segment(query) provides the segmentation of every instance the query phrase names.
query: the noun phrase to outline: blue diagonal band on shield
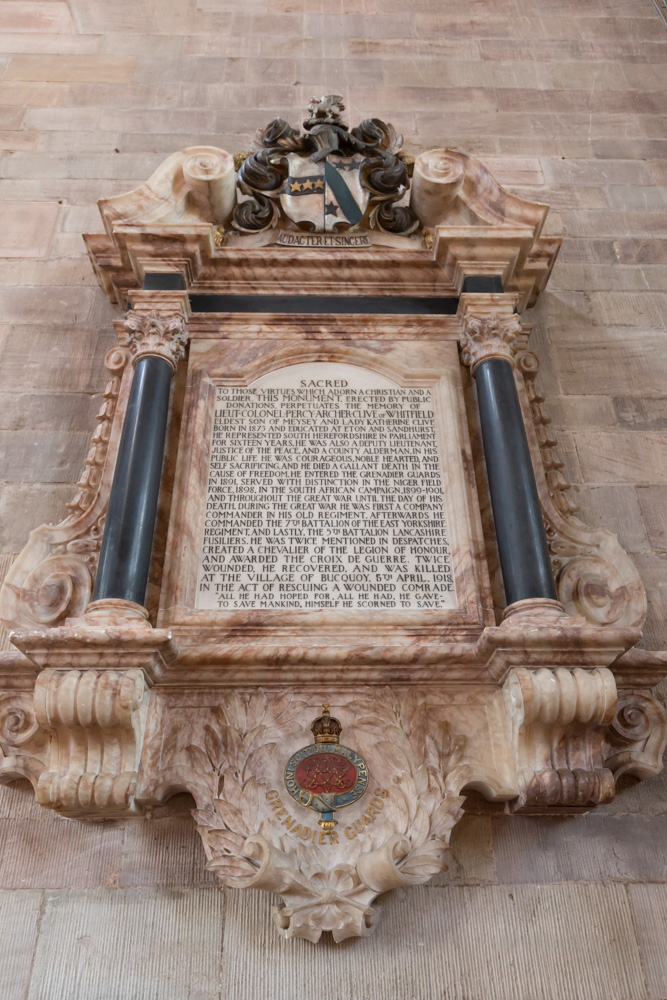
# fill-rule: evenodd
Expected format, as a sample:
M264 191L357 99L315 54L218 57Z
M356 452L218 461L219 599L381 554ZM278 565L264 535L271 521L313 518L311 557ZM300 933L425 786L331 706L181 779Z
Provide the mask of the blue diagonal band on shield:
M361 221L364 214L354 198L343 177L329 161L325 159L325 180L335 196L341 209L347 220L352 226Z

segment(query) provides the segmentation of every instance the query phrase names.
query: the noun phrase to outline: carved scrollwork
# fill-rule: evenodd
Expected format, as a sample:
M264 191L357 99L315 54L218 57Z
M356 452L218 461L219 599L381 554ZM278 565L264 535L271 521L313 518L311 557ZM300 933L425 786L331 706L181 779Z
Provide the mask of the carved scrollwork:
M597 555L586 555L582 554L570 559L563 567L558 575L558 592L563 603L573 608L590 622L601 625L615 624L622 618L626 608L627 598L620 573Z
M66 618L83 614L88 603L92 592L92 578L90 570L85 561L73 554L69 555L55 555L40 562L26 578L23 593L23 598L33 620L37 623L48 627Z
M539 360L532 352L520 349L515 358L515 368L523 377L524 414L539 491L558 599L571 617L583 616L589 624L640 627L646 617L646 600L643 587L635 566L611 532L603 528L591 529L573 513L578 509L571 498L569 485L562 472L564 465L558 454L556 438L550 427L551 422L543 407L544 399L536 389L535 380L539 371Z
M465 164L461 162L460 154L455 154L447 150L433 150L419 154L415 162L411 193L411 205L422 222L424 226L433 227L443 222L452 210L463 185L465 174Z
M206 146L193 146L172 154L159 166L145 183L133 191L99 200L100 211L109 232L115 226L187 225L206 223L217 225L224 224L232 214L236 199L236 166L232 154L218 147Z
M664 708L653 698L639 691L624 690L619 693L617 712L607 732L606 765L614 774L615 780L624 774L632 774L643 780L656 774L662 769L663 756L667 743L667 715Z
M88 814L103 816L124 814L132 811L143 731L147 690L143 672L138 669L121 670L105 669L62 670L49 668L39 674L35 689L35 717L41 728L52 735L48 763L40 775L36 790L39 804L68 816Z
M0 591L0 618L11 626L20 628L51 627L70 617L81 615L90 600L103 532L108 492L111 477L106 465L111 451L114 458L118 433L114 439L115 422L130 353L126 346L117 346L108 352L105 363L112 377L106 386L85 462L84 472L78 482L75 496L67 505L70 513L57 525L42 525L31 533L28 543L11 566Z
M182 164L183 177L189 192L188 200L192 206L196 206L202 217L208 219L214 224L224 223L229 217L235 202L235 169L232 155L226 151L215 147L202 147L191 151Z
M45 765L48 748L48 737L40 727L35 715L32 694L21 691L0 692L0 783L6 783L21 778L27 778L35 787Z

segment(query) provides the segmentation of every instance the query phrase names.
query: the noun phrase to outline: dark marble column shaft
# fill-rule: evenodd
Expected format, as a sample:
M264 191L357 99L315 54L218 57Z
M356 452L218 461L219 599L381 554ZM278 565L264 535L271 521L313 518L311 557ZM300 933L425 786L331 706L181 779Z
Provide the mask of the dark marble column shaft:
M503 358L494 357L480 362L475 369L476 386L486 465L502 574L508 605L530 598L557 599L539 498L521 409L511 363Z
M153 355L137 360L124 422L107 513L93 600L113 598L127 600L143 606L148 580L168 420L172 367L167 360Z

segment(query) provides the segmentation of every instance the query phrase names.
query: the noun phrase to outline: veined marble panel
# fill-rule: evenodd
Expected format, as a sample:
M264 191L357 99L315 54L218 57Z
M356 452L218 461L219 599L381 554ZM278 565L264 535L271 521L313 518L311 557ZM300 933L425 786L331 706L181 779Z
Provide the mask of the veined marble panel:
M195 342L191 347L189 380L192 387L181 438L196 443L182 450L176 482L176 501L167 548L167 584L163 591L161 620L165 623L212 624L223 621L262 623L291 622L306 615L309 624L355 624L372 613L372 623L436 625L437 621L484 623L488 602L479 562L473 558L479 538L479 522L466 456L469 446L460 410L459 365L455 346L389 342L381 350L361 341L320 345L270 340L258 343Z
M290 366L265 375L248 387L217 387L196 604L199 609L317 609L388 610L456 608L456 599L436 433L434 404L429 388L403 388L382 376L353 365L323 362Z

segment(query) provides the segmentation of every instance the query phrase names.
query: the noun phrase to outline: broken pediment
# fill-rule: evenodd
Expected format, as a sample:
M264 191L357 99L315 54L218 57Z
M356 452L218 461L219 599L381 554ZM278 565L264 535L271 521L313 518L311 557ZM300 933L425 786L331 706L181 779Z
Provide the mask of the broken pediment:
M159 243L162 262L168 259L196 285L213 268L238 259L257 260L260 269L268 257L252 251L269 246L281 247L283 267L289 250L300 248L361 256L371 247L411 257L422 281L461 292L466 276L486 274L502 277L504 289L519 292L531 305L547 280L560 246L557 238L541 236L548 209L505 192L479 160L453 149L431 150L414 158L402 151L403 139L390 124L371 118L350 130L342 118L344 108L339 98L328 97L312 103L302 130L279 118L257 132L253 151L231 153L213 146L191 147L169 156L145 184L129 193L99 200L107 238L86 237L92 261L111 298L124 306L127 290L140 286ZM280 250L271 266L274 277L281 272Z

